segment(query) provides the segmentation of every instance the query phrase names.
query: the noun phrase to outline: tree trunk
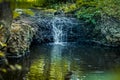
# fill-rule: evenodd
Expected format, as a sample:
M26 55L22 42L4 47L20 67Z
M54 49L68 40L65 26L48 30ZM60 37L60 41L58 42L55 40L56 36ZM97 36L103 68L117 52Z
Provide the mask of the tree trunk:
M0 49L4 47L5 45L6 43L7 45L7 40L9 39L10 35L10 31L12 20L12 11L10 6L10 2L9 2L4 1L0 3Z

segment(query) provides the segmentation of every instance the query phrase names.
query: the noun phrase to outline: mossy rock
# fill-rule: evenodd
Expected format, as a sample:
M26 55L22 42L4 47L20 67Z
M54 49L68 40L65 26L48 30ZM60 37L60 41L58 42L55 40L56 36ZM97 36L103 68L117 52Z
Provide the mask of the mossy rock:
M4 24L0 23L0 49L2 49L2 48L7 46L6 41L7 43L8 37L9 34L6 32L8 32L6 28L5 26L4 28Z
M15 19L19 17L20 17L21 14L25 14L30 16L34 16L35 13L30 9L17 9L13 11L13 18Z

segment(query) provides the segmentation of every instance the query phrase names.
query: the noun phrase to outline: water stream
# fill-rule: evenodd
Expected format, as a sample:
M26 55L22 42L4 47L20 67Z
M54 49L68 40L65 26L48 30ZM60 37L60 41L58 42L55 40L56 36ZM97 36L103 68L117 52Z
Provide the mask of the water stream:
M62 25L56 24L56 20L60 21L60 19L59 18L55 18L52 23L53 31L53 33L54 37L53 35L54 41L55 44L60 44L60 42L62 42L63 37L63 33L62 29L63 29Z
M71 20L67 18L63 17L63 18L58 17L54 17L52 20L52 30L53 32L52 33L55 45L56 44L62 44L63 41L67 41L67 31L64 30L66 26L64 25L67 25L71 23Z

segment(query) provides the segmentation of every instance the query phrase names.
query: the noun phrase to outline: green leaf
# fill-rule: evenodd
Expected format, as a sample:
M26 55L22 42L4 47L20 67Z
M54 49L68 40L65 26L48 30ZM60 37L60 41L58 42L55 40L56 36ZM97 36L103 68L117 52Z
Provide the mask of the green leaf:
M94 24L96 24L96 23L95 19L93 19L90 21Z
M3 44L0 40L0 44L2 47L6 47L8 45L4 43Z
M5 56L4 52L1 52L0 50L0 57L4 57Z

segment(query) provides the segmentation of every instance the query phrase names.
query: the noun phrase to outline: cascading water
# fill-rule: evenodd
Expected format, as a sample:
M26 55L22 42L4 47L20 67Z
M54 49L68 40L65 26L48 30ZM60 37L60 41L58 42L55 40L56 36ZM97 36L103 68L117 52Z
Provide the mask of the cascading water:
M53 33L52 31L54 43L57 44L63 44L64 41L68 42L67 41L67 30L65 30L66 24L67 26L69 22L71 25L71 21L67 18L63 17L54 17L52 20L52 29ZM64 30L63 31L63 29L64 29Z
M62 44L68 42L73 42L80 41L78 40L84 38L84 30L83 30L81 22L75 18L63 16L50 16L48 17L40 17L35 23L35 25L33 25L37 31L35 37L34 36L34 41L39 43L44 42L52 42L56 44Z
M62 25L59 25L60 19L60 18L55 17L52 23L53 31L53 33L54 37L53 35L54 43L57 44L61 44L60 41L61 43L63 39L62 38L63 33L62 28L63 30ZM58 23L55 22L59 21L58 22Z

